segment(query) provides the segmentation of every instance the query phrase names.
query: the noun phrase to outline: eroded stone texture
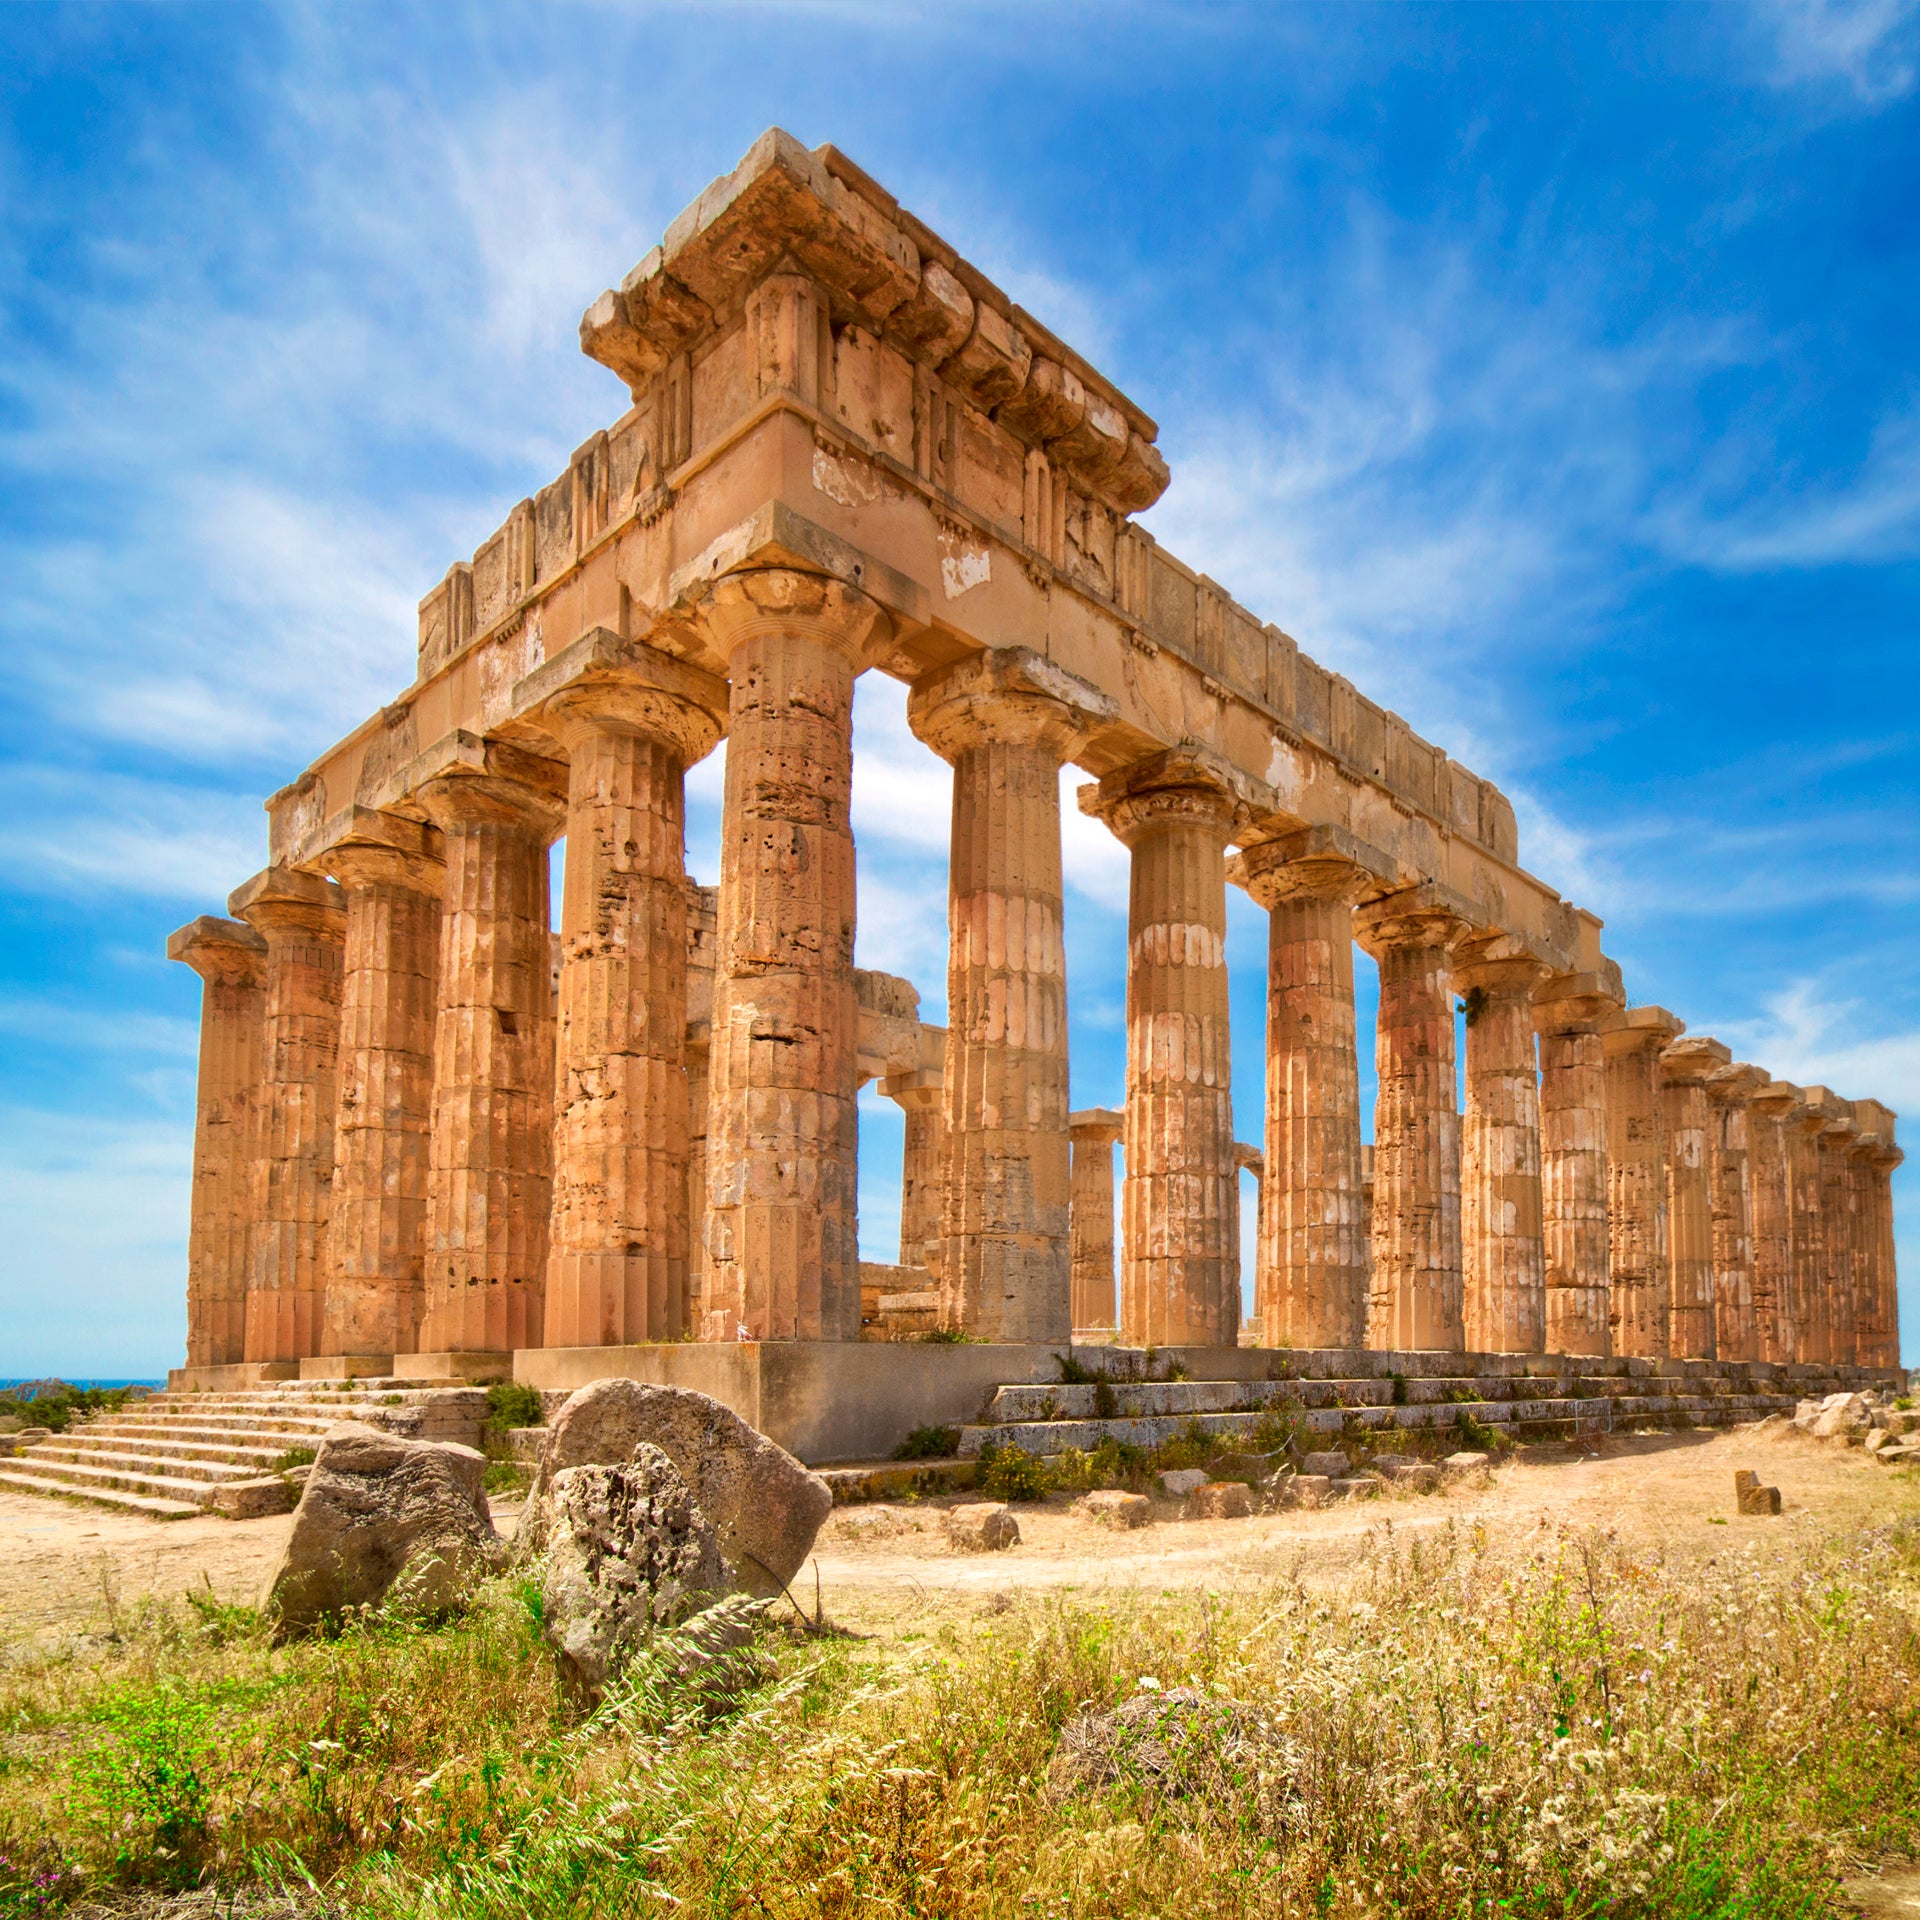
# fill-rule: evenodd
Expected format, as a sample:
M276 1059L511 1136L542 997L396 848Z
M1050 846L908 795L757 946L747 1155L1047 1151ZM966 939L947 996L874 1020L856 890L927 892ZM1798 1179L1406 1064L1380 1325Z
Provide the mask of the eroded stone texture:
M1089 723L1111 712L1111 703L1023 648L974 656L917 684L908 715L916 735L953 766L949 884L948 1047L945 1066L946 1190L942 1234L943 1324L991 1341L1046 1341L1070 1338L1068 1070L1058 771Z
M1356 914L1356 937L1379 965L1380 989L1376 1037L1377 1096L1374 1135L1373 1238L1367 1345L1383 1349L1460 1351L1464 1346L1460 1125L1457 1102L1454 1003L1450 948L1464 928L1459 915L1424 884L1387 897Z
M707 1146L712 1003L718 920L718 887L702 887L690 879L687 888L688 957L687 962L688 1019L686 1045L689 1128L687 1175L689 1237L688 1280L690 1326L698 1330L707 1310L706 1222L708 1193Z
M1754 1283L1750 1101L1767 1077L1761 1069L1733 1063L1708 1075L1714 1305L1717 1358L1745 1362L1761 1358Z
M1354 901L1381 888L1380 862L1322 832L1257 844L1239 855L1234 875L1269 914L1265 1136L1258 1242L1257 1308L1263 1345L1306 1348L1359 1347L1367 1338L1367 1259L1361 1193L1361 1134L1353 970Z
M1895 1115L1876 1102L1854 1102L1855 1115L1873 1130L1864 1154L1865 1188L1864 1240L1874 1296L1874 1342L1862 1343L1861 1364L1888 1367L1899 1365L1898 1313L1893 1209L1890 1182L1893 1171L1903 1163L1904 1155L1893 1140ZM1862 1108L1874 1110L1864 1116Z
M687 1064L687 884L684 862L684 775L719 739L725 685L681 662L637 648L551 696L543 717L567 749L569 767L551 1233L546 1275L544 1330L548 1346L612 1345L680 1338L690 1331L688 1165L691 1124Z
M1808 1105L1821 1116L1822 1124L1815 1138L1820 1232L1819 1303L1816 1312L1825 1329L1826 1358L1832 1365L1855 1365L1854 1287L1855 1251L1850 1160L1858 1133L1847 1104L1826 1087L1812 1086L1804 1090Z
M856 1022L852 957L856 915L853 841L849 817L852 691L856 674L886 641L889 623L876 604L840 582L781 568L724 577L705 602L707 631L730 664L729 740L723 806L721 894L709 1091L709 1306L701 1332L709 1338L857 1339L860 1324L856 1207Z
M521 755L511 765L495 751L492 771L452 771L422 788L421 803L442 830L447 870L441 928L422 1350L495 1353L543 1344L543 1304L550 1207L554 1064L548 847L563 818L554 767Z
M1788 1164L1788 1128L1804 1110L1796 1086L1774 1080L1755 1089L1748 1102L1748 1187L1756 1357L1774 1364L1790 1363L1798 1356L1798 1337L1792 1281L1792 1203Z
M1225 847L1236 816L1230 789L1202 755L1174 751L1137 764L1081 791L1082 808L1103 819L1131 851L1120 1334L1125 1343L1143 1345L1236 1345L1239 1335L1238 1249L1228 1241L1237 1215L1225 937Z
M332 1179L346 915L340 888L325 879L271 867L234 893L229 909L266 939L267 959L259 1140L260 1179L253 1206L245 1343L247 1361L287 1361L318 1354L322 1323L327 1226Z
M1465 1339L1471 1352L1546 1352L1546 1323L1539 1078L1532 1003L1549 969L1508 936L1473 937L1455 949L1454 984L1466 1003L1465 1109L1462 1132L1462 1235Z
M1624 1010L1603 1022L1601 1033L1606 1062L1610 1322L1614 1354L1636 1357L1667 1357L1670 1353L1670 1278L1668 1264L1668 1202L1665 1137L1656 1062L1661 1051L1684 1027L1662 1007L1637 1007Z
M1112 1333L1117 1326L1114 1221L1114 1149L1124 1131L1124 1114L1106 1109L1086 1109L1068 1116L1072 1149L1072 1192L1070 1225L1073 1329L1075 1333Z
M432 1060L441 894L446 876L434 828L357 808L349 832L324 858L346 898L346 923L338 1091L320 1352L336 1356L380 1356L415 1351L424 1305L424 1262L432 1100Z
M882 1082L882 1091L902 1108L904 1120L900 1249L900 1266L925 1270L937 1277L940 1267L946 1169L945 1066L948 1029L922 1023L919 1063L912 1069L888 1074Z
M1617 967L1609 971L1562 974L1545 981L1534 993L1534 1021L1539 1043L1541 1173L1546 1349L1547 1353L1602 1357L1611 1354L1608 1206L1606 1059L1600 1028L1618 1009L1622 997Z
M1827 1363L1832 1357L1832 1329L1826 1281L1826 1256L1822 1201L1820 1138L1828 1121L1819 1100L1824 1089L1802 1088L1800 1107L1785 1127L1792 1213L1792 1287L1798 1344L1795 1359L1810 1363Z
M1715 1358L1714 1243L1711 1191L1710 1110L1705 1086L1710 1072L1731 1062L1727 1047L1704 1036L1687 1036L1671 1042L1660 1054L1658 1066L1668 1191L1669 1350L1675 1358Z
M188 1365L219 1366L244 1359L251 1215L258 1185L255 1168L265 1025L267 942L244 922L203 915L168 937L167 956L191 967L203 979L188 1260Z

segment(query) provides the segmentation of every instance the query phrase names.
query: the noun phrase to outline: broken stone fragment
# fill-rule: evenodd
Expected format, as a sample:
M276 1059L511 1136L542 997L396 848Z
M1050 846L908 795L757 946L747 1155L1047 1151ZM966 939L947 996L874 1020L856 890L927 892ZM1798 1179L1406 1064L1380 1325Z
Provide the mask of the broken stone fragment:
M965 1552L1001 1551L1018 1544L1021 1535L1015 1517L1004 1503L972 1502L950 1509L946 1517L946 1528L949 1541L954 1550Z
M1470 1474L1489 1471L1491 1464L1491 1455L1480 1451L1458 1451L1446 1457L1441 1464L1443 1472L1450 1477L1462 1477Z
M1864 1396L1857 1393L1839 1393L1827 1397L1810 1429L1815 1438L1833 1438L1856 1439L1872 1427L1872 1411Z
M1087 1493L1074 1503L1072 1511L1076 1516L1125 1531L1147 1526L1152 1520L1152 1504L1145 1496L1116 1490L1104 1490Z
M1209 1477L1206 1471L1201 1469L1165 1470L1158 1475L1161 1486L1166 1495L1175 1499L1183 1500L1197 1488L1206 1485Z
M1195 1520L1220 1520L1249 1517L1254 1513L1251 1491L1242 1481L1207 1482L1192 1490L1186 1498L1186 1517Z
M1284 1485L1281 1496L1282 1505L1287 1507L1315 1509L1324 1505L1331 1496L1333 1481L1329 1475L1301 1473L1293 1476Z
M1335 1499L1360 1499L1377 1497L1383 1483L1377 1476L1365 1474L1332 1478L1328 1497Z
M1737 1512L1743 1516L1778 1515L1782 1510L1780 1490L1776 1487L1761 1485L1757 1473L1745 1469L1736 1471L1734 1476Z
M1338 1478L1346 1476L1351 1470L1349 1457L1341 1450L1325 1450L1306 1453L1302 1463L1303 1474Z
M275 1474L257 1478L223 1483L213 1487L202 1501L207 1511L228 1519L249 1519L291 1512L297 1495L289 1477Z

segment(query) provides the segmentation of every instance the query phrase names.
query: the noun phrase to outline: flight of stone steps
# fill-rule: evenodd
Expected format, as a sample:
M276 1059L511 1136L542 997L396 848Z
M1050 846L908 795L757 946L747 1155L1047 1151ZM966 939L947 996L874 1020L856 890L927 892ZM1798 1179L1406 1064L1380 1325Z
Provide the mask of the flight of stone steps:
M0 1459L0 1489L69 1497L158 1519L182 1519L206 1512L217 1488L270 1477L290 1454L312 1454L328 1427L343 1419L356 1419L419 1437L475 1442L485 1415L485 1390L448 1387L445 1381L368 1380L352 1388L337 1382L295 1382L227 1393L161 1392L70 1424L67 1430Z
M1613 1358L1564 1361L1515 1356L1334 1351L1274 1353L1267 1379L1152 1380L1146 1355L1115 1352L1107 1382L1002 1386L991 1396L979 1423L961 1428L958 1456L968 1460L988 1445L1014 1445L1043 1457L1072 1450L1091 1452L1105 1438L1148 1449L1194 1429L1227 1443L1249 1443L1276 1414L1285 1417L1306 1445L1430 1435L1459 1446L1461 1431L1493 1430L1517 1439L1567 1439L1578 1435L1735 1424L1777 1414L1791 1416L1801 1399L1880 1381L1881 1375L1860 1369Z

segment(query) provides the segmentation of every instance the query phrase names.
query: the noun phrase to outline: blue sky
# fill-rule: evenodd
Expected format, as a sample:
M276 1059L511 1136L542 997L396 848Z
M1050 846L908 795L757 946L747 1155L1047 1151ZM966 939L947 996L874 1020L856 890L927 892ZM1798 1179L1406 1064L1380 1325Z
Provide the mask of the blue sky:
M1661 1002L1773 1072L1920 1113L1920 714L1920 15L1911 0L1794 4L1394 8L6 6L0 21L0 617L9 693L0 715L0 1373L150 1374L179 1358L198 981L163 958L164 935L263 864L262 796L411 678L414 600L621 406L615 382L576 351L577 316L767 124L841 146L1157 415L1175 479L1148 524L1174 549L1514 797L1526 865L1603 918L1636 1000ZM870 679L857 711L862 963L910 974L940 1017L946 776L905 732L903 689ZM1126 868L1116 846L1067 816L1075 1104L1118 1103ZM1237 1099L1242 1137L1259 1138L1263 929L1233 896ZM896 1232L898 1122L877 1107L864 1126L863 1240L884 1258ZM1899 1174L1906 1359L1920 1362L1920 1175ZM689 857L714 877L718 762L693 777Z

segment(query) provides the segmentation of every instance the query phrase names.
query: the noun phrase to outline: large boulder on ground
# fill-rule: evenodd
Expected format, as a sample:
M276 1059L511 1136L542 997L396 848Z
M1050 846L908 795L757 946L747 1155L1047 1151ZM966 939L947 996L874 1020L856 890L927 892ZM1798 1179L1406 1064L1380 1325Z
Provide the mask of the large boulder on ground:
M479 1452L457 1444L411 1440L348 1421L327 1429L307 1478L285 1547L267 1584L261 1607L274 1618L276 1637L287 1638L353 1608L388 1602L428 1616L449 1612L502 1556L481 1485L486 1460Z
M534 1550L543 1545L554 1478L571 1467L625 1464L643 1442L658 1447L678 1470L716 1537L728 1583L760 1597L775 1597L797 1574L834 1502L828 1484L718 1401L697 1392L624 1379L607 1379L582 1387L555 1414L527 1499L520 1540Z
M640 1644L711 1603L725 1590L726 1577L715 1533L674 1464L660 1448L642 1440L627 1463L564 1468L549 1483L545 1548L541 1571L543 1628L569 1677L585 1695L597 1699Z
M1858 1393L1846 1392L1828 1396L1810 1429L1815 1438L1847 1438L1863 1435L1873 1424L1871 1407L1864 1397Z
M1005 1502L970 1502L951 1509L946 1514L946 1529L950 1545L958 1552L981 1552L1002 1551L1018 1544L1021 1538L1017 1521Z

